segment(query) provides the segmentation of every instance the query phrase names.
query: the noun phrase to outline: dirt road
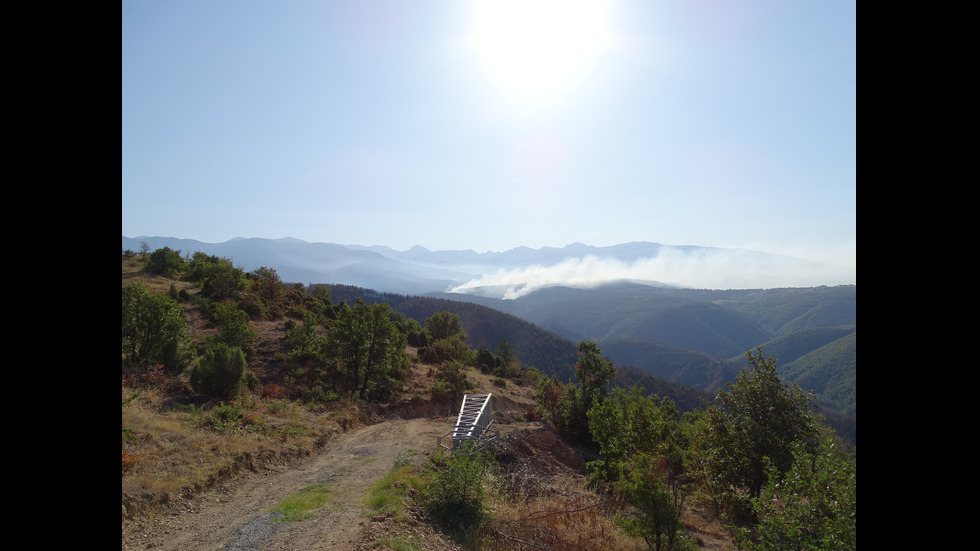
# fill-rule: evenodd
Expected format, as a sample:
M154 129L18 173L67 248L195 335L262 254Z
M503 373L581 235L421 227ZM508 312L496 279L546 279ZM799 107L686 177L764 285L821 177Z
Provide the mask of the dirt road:
M413 459L421 464L436 445L437 437L450 431L456 419L447 417L442 419L423 418L407 420L397 419L359 428L338 437L319 455L283 471L253 476L223 490L208 492L192 500L186 509L168 516L124 522L122 551L146 549L193 551L233 550L238 551L255 550L270 551L304 549L346 551L364 546L372 520L365 515L365 499L373 484L390 470L398 454L406 450L417 452ZM328 484L330 498L325 506L315 511L315 516L300 522L272 522L280 514L269 511L295 492L314 484Z

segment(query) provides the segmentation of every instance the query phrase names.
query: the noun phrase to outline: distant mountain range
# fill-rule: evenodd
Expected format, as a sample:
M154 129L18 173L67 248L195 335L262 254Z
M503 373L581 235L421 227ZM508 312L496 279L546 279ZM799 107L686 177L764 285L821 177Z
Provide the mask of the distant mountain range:
M729 270L744 277L759 270L772 269L771 277L809 268L820 275L827 266L763 253L699 247L674 247L642 242L603 247L574 244L561 248L517 248L505 252L433 251L420 247L398 252L386 247L347 246L287 239L234 239L221 244L161 237L122 238L122 250L140 251L143 243L152 251L165 246L189 256L196 252L232 259L235 266L247 272L261 267L274 268L284 282L328 284L335 300L353 301L355 297L391 303L393 308L422 322L435 311L448 310L461 314L473 347L483 342L494 350L504 338L513 345L524 363L567 378L574 363L574 342L593 339L617 366L628 366L671 382L713 392L725 386L745 364L744 353L761 345L766 356L776 356L780 375L815 393L820 404L856 416L856 285L791 285L768 288L695 288L681 279L663 281L650 277L657 265L681 264L686 270Z
M294 283L336 283L401 294L458 293L496 298L515 298L541 288L560 285L581 288L618 281L630 281L657 287L732 289L819 286L853 282L840 267L790 257L745 250L690 246L670 246L647 242L635 242L605 247L597 247L576 243L561 248L547 247L536 249L520 247L501 252L478 253L472 250L431 251L419 245L402 252L383 246L342 245L293 239L236 238L222 243L212 243L168 237L123 237L122 250L138 251L144 242L152 250L168 247L188 255L198 252L231 259L238 268L249 271L262 267L274 268L283 281Z

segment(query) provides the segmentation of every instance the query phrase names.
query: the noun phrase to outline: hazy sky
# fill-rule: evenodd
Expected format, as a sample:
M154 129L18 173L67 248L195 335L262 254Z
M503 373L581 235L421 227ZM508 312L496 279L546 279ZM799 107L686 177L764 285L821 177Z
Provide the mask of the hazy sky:
M856 267L856 7L853 1L718 0L574 2L424 0L122 1L122 234L131 237L163 235L217 243L236 237L293 237L313 242L486 251L583 243L600 246L636 241L753 249Z

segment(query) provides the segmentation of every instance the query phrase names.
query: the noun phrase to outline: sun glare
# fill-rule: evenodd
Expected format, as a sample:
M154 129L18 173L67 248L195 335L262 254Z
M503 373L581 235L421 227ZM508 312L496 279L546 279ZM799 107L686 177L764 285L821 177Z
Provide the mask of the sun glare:
M548 99L574 85L596 61L602 50L608 46L610 38L606 25L608 2L603 0L488 0L475 2L474 11L474 26L470 40L491 81L505 93L518 100Z

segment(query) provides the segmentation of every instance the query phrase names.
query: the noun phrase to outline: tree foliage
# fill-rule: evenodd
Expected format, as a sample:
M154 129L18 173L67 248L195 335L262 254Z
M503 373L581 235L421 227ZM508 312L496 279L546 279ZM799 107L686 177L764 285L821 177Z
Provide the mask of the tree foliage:
M671 549L679 527L679 518L686 491L681 458L683 446L676 407L670 399L643 394L639 387L628 390L615 389L609 397L596 403L588 412L590 430L602 458L587 464L593 479L607 481L636 508L622 517L620 523L628 533L643 538L652 549Z
M771 551L786 549L808 549L832 551L856 548L856 460L841 450L840 442L833 438L825 438L815 452L801 442L796 442L793 447L794 460L790 469L782 474L771 463L767 469L768 480L759 497L753 500L753 508L759 520L758 524L750 528L739 530L737 540L741 549Z
M442 363L436 368L434 376L434 381L430 388L430 392L433 397L438 400L458 400L466 390L473 388L473 384L469 380L466 374L465 367L462 363L456 360L449 360Z
M479 525L489 514L486 487L489 479L493 479L499 467L490 452L473 450L468 442L444 459L434 458L434 478L423 493L423 501L430 516L438 523L458 539L463 539L467 530Z
M278 320L285 316L288 304L288 294L286 286L280 278L275 269L263 267L246 274L247 289L243 298L248 301L249 306L245 309L252 319Z
M135 367L145 367L161 364L170 372L178 373L185 368L188 358L188 353L185 347L188 337L186 326L187 321L179 304L168 296L151 292L139 282L132 282L122 287L122 350L123 364Z
M229 300L225 300L214 307L211 317L211 321L218 330L216 337L217 340L230 346L239 348L248 356L252 355L254 342L256 338L255 330L250 326L248 314L242 310L236 302Z
M150 254L145 265L145 269L150 272L168 277L173 277L179 275L184 269L185 263L181 256L179 250L173 250L168 247L163 247Z
M210 300L216 302L227 300L240 301L248 287L246 276L242 270L234 266L231 260L219 258L212 263L210 257L202 268L201 295Z
M299 325L293 324L287 329L285 340L290 349L289 356L294 359L304 362L314 363L320 359L322 340L317 333L318 324L316 314L307 310L304 314L303 323Z
M579 384L563 383L555 377L540 380L537 395L540 414L555 427L556 431L573 442L592 445L593 441L588 424L588 411L605 397L609 384L616 375L616 369L611 361L603 357L597 343L590 341L581 341L577 348L578 357L574 369Z
M424 328L430 341L435 341L447 339L457 339L465 341L467 336L463 329L462 323L459 315L446 311L442 311L434 314L425 320Z
M246 367L246 356L240 348L216 341L208 345L202 357L191 371L190 384L195 391L227 401L236 397L239 393Z
M778 473L786 473L792 465L797 441L812 449L816 444L818 423L812 411L811 396L804 394L795 384L785 385L776 374L776 359L763 357L760 347L755 354L747 351L746 359L751 369L741 372L725 391L719 391L715 404L708 408L695 439L691 462L702 489L716 500L717 504L739 518L750 509L749 500L758 497L770 477L769 465Z
M667 459L654 454L644 452L631 456L628 461L628 467L613 487L635 508L617 518L617 523L630 535L641 537L650 548L658 551L674 549L681 526L680 520L685 494L681 477L675 472Z
M419 350L419 358L426 363L439 364L449 361L457 361L467 364L473 364L475 360L475 354L465 343L467 336L465 332L459 315L445 310L434 314L426 319L424 325L425 347Z
M361 398L370 399L383 399L400 390L407 375L408 361L405 351L406 340L392 320L392 311L387 303L369 305L359 299L353 308L343 305L340 309L337 321L324 341L324 353L330 362L338 382Z

